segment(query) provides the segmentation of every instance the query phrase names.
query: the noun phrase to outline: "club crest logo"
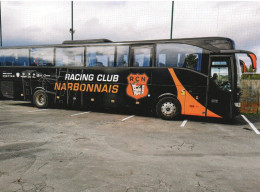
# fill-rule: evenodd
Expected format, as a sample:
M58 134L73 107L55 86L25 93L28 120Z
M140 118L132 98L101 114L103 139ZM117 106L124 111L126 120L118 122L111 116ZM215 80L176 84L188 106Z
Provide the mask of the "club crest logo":
M148 88L147 84L149 77L145 74L130 74L127 78L128 81L128 85L126 91L129 96L137 100L141 98L146 97L148 94Z

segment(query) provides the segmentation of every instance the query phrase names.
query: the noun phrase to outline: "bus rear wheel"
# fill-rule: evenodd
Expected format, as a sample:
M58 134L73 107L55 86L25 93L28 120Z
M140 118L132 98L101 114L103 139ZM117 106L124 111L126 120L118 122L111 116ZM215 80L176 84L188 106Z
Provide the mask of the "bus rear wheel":
M33 98L33 103L36 107L41 108L46 108L48 105L48 97L46 93L44 93L46 92L42 90L38 90L34 93Z
M156 109L157 115L163 119L168 120L176 119L179 116L180 112L180 105L177 99L175 99L171 97L167 97L160 99L156 106Z

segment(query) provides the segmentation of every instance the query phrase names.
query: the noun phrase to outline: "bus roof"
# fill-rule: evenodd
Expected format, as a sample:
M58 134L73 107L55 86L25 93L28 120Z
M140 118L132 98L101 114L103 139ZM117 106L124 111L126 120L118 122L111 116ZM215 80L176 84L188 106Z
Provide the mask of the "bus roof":
M210 51L210 52L214 52L219 53L221 49L222 50L228 50L235 49L235 44L233 40L229 38L221 37L202 37L198 38L193 38L171 39L150 40L134 41L124 41L112 42L111 40L105 39L95 39L83 40L65 41L61 44L39 45L21 46L17 46L1 47L4 48L29 48L50 47L70 47L84 45L114 45L112 44L119 45L125 45L129 44L140 45L150 44L157 43L176 43L187 44L197 46Z

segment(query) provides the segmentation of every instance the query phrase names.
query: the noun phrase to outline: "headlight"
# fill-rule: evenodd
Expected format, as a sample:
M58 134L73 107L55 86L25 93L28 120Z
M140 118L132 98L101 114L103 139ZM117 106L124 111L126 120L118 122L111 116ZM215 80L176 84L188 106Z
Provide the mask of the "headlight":
M238 103L234 103L235 107L241 107L241 103L239 101Z

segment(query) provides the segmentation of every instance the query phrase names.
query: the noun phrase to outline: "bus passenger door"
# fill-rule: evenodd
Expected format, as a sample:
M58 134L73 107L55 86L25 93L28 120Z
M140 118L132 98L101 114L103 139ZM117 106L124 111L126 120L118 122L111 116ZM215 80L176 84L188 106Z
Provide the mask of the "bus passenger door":
M230 56L211 56L210 59L210 66L208 84L208 90L207 111L207 116L210 117L218 117L216 116L224 117L228 117L228 118L232 117L232 106L233 101L232 92L233 83L232 76L232 57ZM210 112L208 111L211 111L215 114L209 113Z

